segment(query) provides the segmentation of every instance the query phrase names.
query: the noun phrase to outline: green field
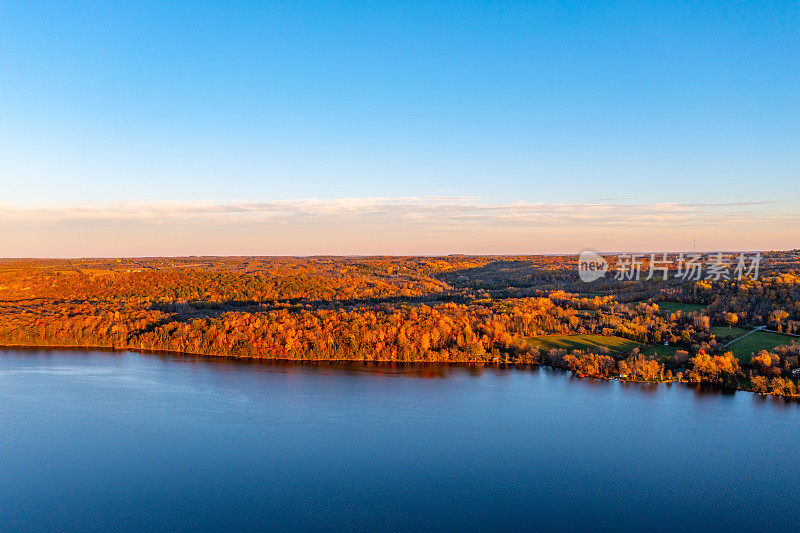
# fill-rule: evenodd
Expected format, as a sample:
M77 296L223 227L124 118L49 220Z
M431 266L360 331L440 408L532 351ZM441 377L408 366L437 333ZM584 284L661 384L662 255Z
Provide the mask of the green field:
M703 310L706 306L700 304L696 304L679 302L657 302L660 311L667 313L674 313L679 310L683 313L693 312Z
M676 351L681 349L686 350L686 349L679 346L665 346L662 344L658 344L654 345L648 346L641 351L642 354L648 356L657 356L658 358L665 357L673 357Z
M718 342L729 342L745 334L748 330L737 327L718 326L716 327L711 327L711 333L714 334Z
M630 340L614 336L607 336L582 334L580 335L550 335L531 337L526 338L530 346L545 350L550 348L589 350L602 346L606 346L610 348L612 352L621 354L629 351L638 346L639 344Z
M749 362L750 358L761 350L772 350L777 346L790 344L794 341L800 341L797 337L775 333L761 331L757 331L731 344L725 350L733 352L740 362Z

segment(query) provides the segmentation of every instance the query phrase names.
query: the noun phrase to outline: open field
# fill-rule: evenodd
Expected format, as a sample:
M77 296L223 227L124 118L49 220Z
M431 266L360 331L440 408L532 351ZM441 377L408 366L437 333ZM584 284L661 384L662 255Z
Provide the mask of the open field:
M796 337L771 332L757 331L731 344L726 350L733 352L740 362L747 363L751 358L755 354L762 350L771 350L778 346L783 345L790 344L794 341L799 341Z
M656 356L659 358L667 356L672 357L677 350L686 349L679 346L665 346L662 344L658 344L654 345L648 346L642 349L641 353L647 356Z
M711 333L714 334L718 342L727 343L745 334L748 330L738 327L717 326L711 328Z
M702 310L706 307L704 305L688 303L678 302L658 302L657 304L662 312L669 313L674 313L680 310L682 313L686 313L698 311Z
M608 336L584 334L576 335L550 335L531 337L527 338L529 345L541 349L549 349L553 348L568 349L577 349L581 350L594 349L601 346L607 346L613 352L621 354L629 351L638 346L639 344L633 341L619 337L613 336Z

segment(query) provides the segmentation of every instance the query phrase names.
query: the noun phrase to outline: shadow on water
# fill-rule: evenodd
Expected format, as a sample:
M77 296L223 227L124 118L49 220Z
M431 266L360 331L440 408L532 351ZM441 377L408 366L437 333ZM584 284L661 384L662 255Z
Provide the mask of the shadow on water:
M721 395L726 396L733 396L736 392L736 390L729 387L725 387L720 385L707 383L688 383L683 385L693 390L698 397L711 396L717 396Z
M444 379L450 376L465 375L479 377L488 372L495 376L513 375L517 373L565 377L572 383L598 390L605 390L617 386L624 390L651 396L678 387L691 390L697 399L727 397L732 397L737 393L752 396L754 402L779 406L800 406L800 399L756 394L707 383L665 382L667 383L621 381L587 377L579 377L573 372L548 366L524 364L438 363L406 362L342 361L310 361L276 360L168 353L152 351L117 351L78 347L66 349L55 349L35 347L0 347L0 355L4 352L30 353L54 359L66 353L85 354L87 358L98 355L111 357L138 356L155 358L165 363L190 363L211 366L215 371L234 372L246 369L288 373L297 371L306 372L359 374L430 379Z

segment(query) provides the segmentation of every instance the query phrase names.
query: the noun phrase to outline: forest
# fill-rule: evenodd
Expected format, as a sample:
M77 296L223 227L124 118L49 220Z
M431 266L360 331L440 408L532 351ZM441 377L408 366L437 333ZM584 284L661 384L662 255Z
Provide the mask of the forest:
M464 257L209 257L0 261L0 345L15 346L98 348L289 360L351 360L402 363L426 362L495 365L550 365L582 376L637 381L678 381L792 397L800 396L800 251L764 252L758 277L687 280L668 276L628 280L609 277L590 283L579 281L576 256ZM679 269L676 256L668 256L668 271Z

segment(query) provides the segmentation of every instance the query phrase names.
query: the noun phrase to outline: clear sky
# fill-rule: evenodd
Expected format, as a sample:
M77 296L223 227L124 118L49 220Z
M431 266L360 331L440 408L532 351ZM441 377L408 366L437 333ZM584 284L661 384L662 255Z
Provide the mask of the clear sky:
M607 250L691 249L693 236L701 249L791 248L800 246L800 2L280 2L4 2L0 10L0 256L378 253L507 253L574 252L584 248Z

